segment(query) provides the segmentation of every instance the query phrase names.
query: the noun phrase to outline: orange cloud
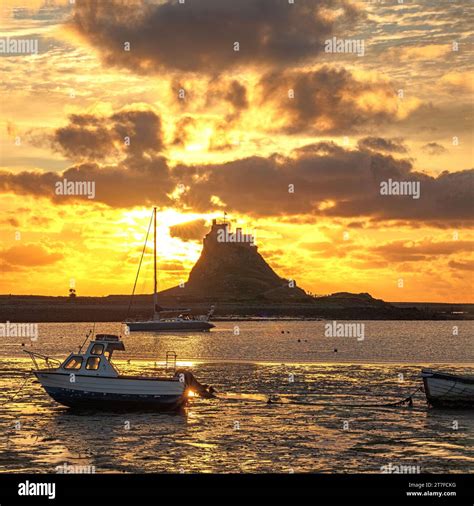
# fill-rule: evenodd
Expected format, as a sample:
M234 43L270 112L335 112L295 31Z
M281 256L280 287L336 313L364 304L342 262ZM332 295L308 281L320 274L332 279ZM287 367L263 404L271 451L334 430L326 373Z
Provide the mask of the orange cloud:
M59 253L52 253L42 245L34 244L27 244L23 245L16 245L0 252L0 258L2 259L12 266L24 266L28 267L49 265L54 263L63 258L63 255Z
M391 59L395 58L401 61L426 60L438 59L452 52L452 44L428 44L430 45L416 46L400 46L392 48L388 51L388 55Z
M454 90L460 90L466 92L474 92L474 73L466 71L464 72L456 71L452 71L443 75L440 82L443 85L449 89Z

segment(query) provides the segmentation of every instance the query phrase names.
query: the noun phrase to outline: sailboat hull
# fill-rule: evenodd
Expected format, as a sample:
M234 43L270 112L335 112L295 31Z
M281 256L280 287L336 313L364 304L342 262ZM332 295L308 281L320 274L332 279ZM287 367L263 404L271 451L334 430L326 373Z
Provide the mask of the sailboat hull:
M165 332L205 332L216 326L211 323L204 321L195 320L185 321L164 321L155 320L157 321L149 320L151 321L131 322L126 322L127 327L128 325L130 331L142 331Z

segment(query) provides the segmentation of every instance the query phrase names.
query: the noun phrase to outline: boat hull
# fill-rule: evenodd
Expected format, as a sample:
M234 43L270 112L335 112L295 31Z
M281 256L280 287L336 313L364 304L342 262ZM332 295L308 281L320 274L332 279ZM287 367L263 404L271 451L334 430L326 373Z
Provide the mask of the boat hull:
M441 408L470 409L474 409L474 378L464 377L455 375L423 370L422 375L426 397L429 404L434 407Z
M187 401L185 384L177 380L154 379L144 378L136 379L121 377L112 378L74 375L74 383L70 381L71 374L35 371L35 375L47 393L57 402L65 406L78 409L111 410L155 410L164 411L180 409Z
M106 411L142 411L146 410L159 411L170 411L178 409L185 404L185 400L180 396L167 395L155 396L148 396L144 395L139 398L133 395L115 394L102 394L96 393L75 391L70 389L55 388L45 387L46 392L58 403L73 409L88 409Z
M131 322L125 322L130 331L142 331L165 332L206 332L216 326L211 323L197 320L195 321L172 322L162 321L151 321Z

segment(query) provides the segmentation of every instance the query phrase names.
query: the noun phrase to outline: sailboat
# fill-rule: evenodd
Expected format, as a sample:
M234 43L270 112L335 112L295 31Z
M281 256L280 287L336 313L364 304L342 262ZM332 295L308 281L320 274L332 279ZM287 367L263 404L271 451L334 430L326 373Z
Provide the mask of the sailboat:
M148 320L141 320L135 321L126 319L125 323L131 331L175 332L203 332L207 331L216 326L208 321L212 315L215 307L212 305L207 315L193 316L190 309L178 309L162 308L158 303L157 280L157 261L156 248L157 242L156 219L157 208L154 207L152 216L154 228L154 281L153 304L153 317ZM145 249L144 247L138 270L134 288L132 294L133 297ZM145 247L148 237L148 232L145 241Z

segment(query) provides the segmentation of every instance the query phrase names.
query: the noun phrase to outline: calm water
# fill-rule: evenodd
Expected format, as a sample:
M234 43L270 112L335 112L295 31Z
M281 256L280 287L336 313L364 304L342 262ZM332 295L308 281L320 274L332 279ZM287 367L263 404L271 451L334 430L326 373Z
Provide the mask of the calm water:
M416 394L413 408L360 407L356 404L381 404L402 399L422 384L418 377L420 366L431 366L455 372L474 372L473 322L365 322L365 339L324 337L324 322L222 322L209 334L167 336L135 333L125 337L126 353L116 353L114 363L125 373L161 372L166 351L176 350L181 366L189 367L200 381L214 385L223 397L215 400L193 399L184 413L173 415L147 414L73 414L50 399L38 385L29 381L12 401L8 399L18 390L31 366L29 359L24 358L23 348L63 358L80 345L91 324L39 324L39 338L35 343L23 338L2 338L0 345L0 470L4 472L56 472L57 465L93 466L96 472L327 472L340 473L359 472L376 473L387 464L418 466L421 472L466 472L474 470L474 411L427 410L423 393ZM96 332L119 332L119 324L104 323L96 326ZM281 395L282 404L266 404L269 394ZM452 336L455 324L459 334Z

